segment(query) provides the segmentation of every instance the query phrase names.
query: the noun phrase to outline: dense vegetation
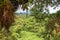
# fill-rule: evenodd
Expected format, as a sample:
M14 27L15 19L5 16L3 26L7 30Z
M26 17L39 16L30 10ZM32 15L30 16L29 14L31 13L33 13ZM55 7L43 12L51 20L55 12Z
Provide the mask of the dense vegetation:
M52 4L53 6L56 6L55 8L57 7L57 5L59 5L60 2L59 0L57 0L57 2L54 1L54 3L51 3L52 0L51 1L45 0L44 1L38 1L38 0L35 1L30 0L27 3L24 3L22 2L23 7L22 7L24 11L26 9L28 10L27 8L27 6L30 6L26 4L30 3L30 5L35 4L33 8L30 11L32 12L30 12L30 15L28 15L26 16L26 14L20 14L20 15L17 14L18 15L14 14L14 11L11 14L13 13L13 14L15 15L14 17L14 23L12 23L12 25L10 26L10 28L9 28L10 32L7 32L4 28L2 30L0 30L0 40L60 40L60 10L57 12L56 13L53 13L51 14L49 13L48 9L46 9L47 12L43 12L43 8L44 7L43 4L47 4L45 5L46 7L47 8L47 5L49 5L49 4L51 5ZM1 5L3 5L3 1L2 0L0 0L0 13L4 13L4 11L2 9ZM42 3L42 4L39 4L39 3ZM45 2L48 1L47 3ZM21 0L19 2L21 3L21 2L20 2ZM38 5L36 3L38 3ZM15 10L15 8L13 10ZM2 18L0 17L0 19ZM14 1L17 1L17 0ZM15 7L15 6L12 6ZM0 14L0 15L2 15ZM8 16L8 17L10 17ZM6 22L8 22L6 21ZM43 3L42 2L43 2ZM13 3L12 3L13 4ZM2 11L1 11L2 10ZM0 25L1 25L1 24Z

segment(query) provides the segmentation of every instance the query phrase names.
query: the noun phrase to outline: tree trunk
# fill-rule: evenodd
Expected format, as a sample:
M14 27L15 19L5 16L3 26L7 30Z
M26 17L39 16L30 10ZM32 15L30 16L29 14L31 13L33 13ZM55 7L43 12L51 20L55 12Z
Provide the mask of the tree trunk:
M1 30L3 28L5 28L5 30L9 31L10 26L11 26L14 21L14 17L13 10L13 6L10 1L11 0L4 0L2 7L4 8L1 8L2 12L1 13L0 22L1 26ZM4 10L2 10L2 9L3 9Z

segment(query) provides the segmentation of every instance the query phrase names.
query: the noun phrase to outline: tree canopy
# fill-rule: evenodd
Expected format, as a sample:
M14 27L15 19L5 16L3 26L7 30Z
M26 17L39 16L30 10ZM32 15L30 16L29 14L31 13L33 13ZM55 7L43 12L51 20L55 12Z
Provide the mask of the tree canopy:
M56 8L59 4L60 6L60 0L0 0L0 27L4 27L2 29L0 28L1 29L0 32L0 40L60 40L60 10L55 13L49 14L48 6L52 6L50 7L56 6L53 8ZM14 12L15 10L16 12L16 10L18 6L18 5L22 5L23 12L25 9L29 10L28 7L30 6L34 6L30 9L30 15L26 16L25 14L20 14L16 15ZM6 29L10 31L11 32L7 32ZM46 10L46 12L42 12L45 10Z

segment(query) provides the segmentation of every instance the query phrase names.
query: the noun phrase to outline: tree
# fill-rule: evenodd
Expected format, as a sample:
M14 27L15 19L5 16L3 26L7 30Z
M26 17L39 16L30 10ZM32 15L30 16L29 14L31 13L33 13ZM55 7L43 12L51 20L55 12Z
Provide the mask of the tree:
M53 30L57 30L59 28L56 27L55 29L55 26L54 26L56 22L60 23L58 22L60 19L59 15L60 16L59 12L60 14L60 10L57 14L56 12L56 16L55 14L49 14L48 6L52 6L51 7L55 6L55 8L59 5L60 1L60 0L55 0L57 1L53 0L33 0L31 4L33 5L33 8L31 10L31 15L34 16L35 16L36 20L41 23L41 20L44 20L46 17L50 20L46 20L48 21L45 25L46 29L45 27L46 31L47 32L42 33L41 37L43 35L44 36L45 34L45 39L48 40L50 40L51 37L53 37ZM42 11L46 10L47 13L46 14ZM47 16L44 16L45 15ZM58 19L59 19L59 20L58 21ZM47 25L47 26L46 27L46 25ZM48 37L47 38L47 36L48 36ZM55 39L55 38L54 37L54 39ZM57 37L57 39L58 39L58 38Z
M12 8L13 10L13 6L9 0L6 0L2 3L1 8L1 17L0 18L1 28L1 30L4 26L5 28L9 33L9 28L12 24L14 21L14 16Z
M2 4L0 5L0 11L1 13L0 13L0 24L1 24L1 29L4 27L5 27L6 30L9 32L9 29L13 22L14 22L14 11L16 7L14 8L15 5L11 3L13 2L12 0L4 0L4 1L1 0L0 3ZM27 0L24 1L23 0L20 0L21 1L20 4L25 4L26 2L28 2ZM15 4L16 4L17 1L15 0L14 1L16 1ZM12 1L12 2L11 2ZM16 6L17 6L17 5Z

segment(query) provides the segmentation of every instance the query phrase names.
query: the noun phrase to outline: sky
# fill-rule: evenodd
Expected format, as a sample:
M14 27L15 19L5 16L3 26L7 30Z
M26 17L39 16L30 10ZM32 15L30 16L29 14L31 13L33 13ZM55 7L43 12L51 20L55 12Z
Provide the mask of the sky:
M60 5L59 5L54 9L55 6L51 7L52 6L48 6L49 12L50 14L55 13L60 10ZM24 12L22 8L21 9L22 5L19 5L18 8L15 13L27 13L25 8ZM34 5L31 6L27 8L29 8L28 12L30 15L30 9L33 8Z
M21 9L22 5L19 5L18 8L15 13L27 13L26 9L23 11L22 7ZM30 10L28 10L28 13L30 13Z
M50 14L55 13L60 10L60 5L58 6L54 9L55 6L51 7L52 6L48 6L49 10L49 13L52 13Z

